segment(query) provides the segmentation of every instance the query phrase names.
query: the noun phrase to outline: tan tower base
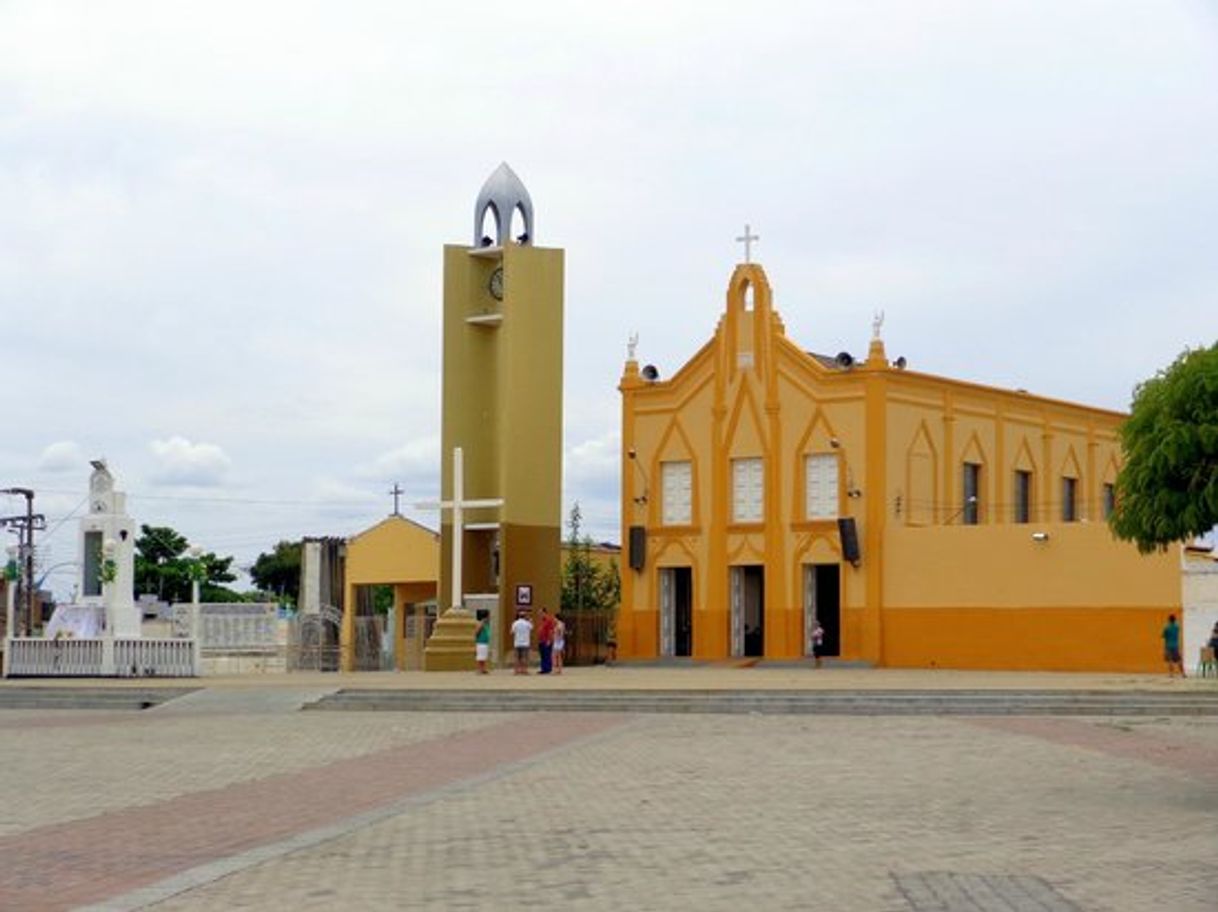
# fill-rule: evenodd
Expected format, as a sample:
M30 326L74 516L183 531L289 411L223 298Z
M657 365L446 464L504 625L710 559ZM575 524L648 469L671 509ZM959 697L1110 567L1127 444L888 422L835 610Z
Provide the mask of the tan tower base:
M474 642L478 622L471 613L465 609L451 608L437 619L431 636L428 640L424 652L424 671L472 671L476 668Z

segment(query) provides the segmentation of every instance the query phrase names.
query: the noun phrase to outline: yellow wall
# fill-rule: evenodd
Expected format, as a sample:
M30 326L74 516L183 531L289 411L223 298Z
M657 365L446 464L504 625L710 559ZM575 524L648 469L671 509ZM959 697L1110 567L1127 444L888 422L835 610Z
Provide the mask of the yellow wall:
M505 643L518 585L531 585L534 606L557 607L560 593L558 553L561 521L564 252L559 249L509 244L500 249L446 246L444 280L444 361L441 489L446 500L453 493L452 449L460 445L465 453L465 498L503 498L503 507L468 511L465 523L499 523L499 580L490 574L490 532L468 531L464 553L475 558L463 564L463 592L500 592L499 641ZM451 603L451 514L442 518L439 600L443 609ZM488 291L488 280L496 268L503 268L503 300L496 300Z
M888 361L882 341L873 339L866 358L848 370L824 364L787 340L763 271L756 265L738 265L729 283L726 310L711 340L670 379L648 383L630 360L621 379L623 543L633 524L647 527L647 567L634 573L623 559L623 604L618 623L619 652L626 657L658 654L659 568L688 565L693 572L694 658L721 659L730 653L728 567L754 563L765 567L765 656L794 658L803 654L803 563L841 563L841 656L887 665L1151 670L1157 664L1157 632L1166 613L1181 606L1176 554L1145 556L1111 538L1102 515L1103 484L1114 480L1119 461L1119 413L899 369ZM805 456L836 455L839 469L838 515L855 518L863 556L857 568L841 560L836 520L810 521L805 515ZM730 459L758 455L764 460L764 520L753 525L732 523ZM666 459L692 462L693 510L687 525L666 527L662 521L661 465ZM980 464L979 524L964 526L964 462ZM1014 522L1015 469L1032 472L1031 523ZM1062 476L1077 478L1077 522L1062 522ZM1048 542L1032 542L1032 531L1048 531Z

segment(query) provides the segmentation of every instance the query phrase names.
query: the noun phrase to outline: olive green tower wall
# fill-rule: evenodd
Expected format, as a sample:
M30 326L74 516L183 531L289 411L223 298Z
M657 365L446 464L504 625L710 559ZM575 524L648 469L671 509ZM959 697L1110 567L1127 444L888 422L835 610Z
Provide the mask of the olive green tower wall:
M453 448L463 448L465 499L503 498L503 507L464 511L462 592L466 594L499 593L495 640L499 659L510 644L508 633L519 587L529 586L535 615L543 606L557 611L560 593L564 251L509 242L487 247L446 246L444 252L444 305L442 421L442 499L450 500L453 493ZM424 657L428 670L473 668L472 625L446 629L443 641L434 637ZM444 510L441 528L441 567L438 593L442 610L451 607L452 513Z

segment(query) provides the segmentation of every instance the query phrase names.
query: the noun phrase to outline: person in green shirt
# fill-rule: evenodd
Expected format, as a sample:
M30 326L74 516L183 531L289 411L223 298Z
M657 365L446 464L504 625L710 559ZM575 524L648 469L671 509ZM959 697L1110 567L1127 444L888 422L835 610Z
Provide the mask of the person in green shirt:
M478 672L483 675L488 673L487 665L489 656L490 638L490 628L489 611L485 609L478 609L476 616L478 623L475 636L475 654Z
M1164 644L1164 655L1169 671L1169 677L1174 677L1175 672L1178 668L1181 678L1185 677L1180 650L1180 628L1174 614L1168 616L1168 622L1164 627L1161 634Z

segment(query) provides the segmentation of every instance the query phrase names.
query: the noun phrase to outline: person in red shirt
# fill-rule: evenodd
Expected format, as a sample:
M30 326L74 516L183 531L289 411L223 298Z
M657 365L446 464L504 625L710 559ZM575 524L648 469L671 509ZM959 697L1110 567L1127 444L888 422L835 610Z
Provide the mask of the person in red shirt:
M553 647L556 628L556 622L554 617L548 609L543 609L542 617L538 629L538 645L540 656L540 674L550 674L552 670Z

